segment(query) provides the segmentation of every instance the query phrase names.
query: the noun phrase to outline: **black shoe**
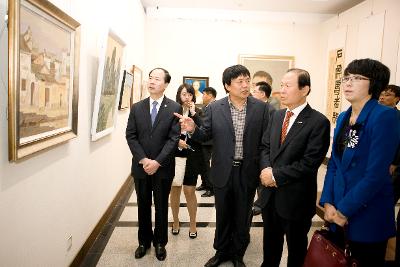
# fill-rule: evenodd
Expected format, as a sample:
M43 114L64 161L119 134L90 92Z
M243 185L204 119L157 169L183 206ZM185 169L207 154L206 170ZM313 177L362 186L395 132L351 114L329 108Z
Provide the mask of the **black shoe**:
M255 204L252 208L252 212L253 216L256 216L261 214L262 213L262 209L258 206L255 206Z
M156 258L160 261L164 261L167 255L167 253L165 249L165 247L160 244L158 244L155 246L155 250Z
M200 196L203 197L209 197L214 196L214 193L211 191L209 190L205 190L207 191Z
M236 267L246 267L246 266L243 261L242 259L234 259L236 260L232 260L233 266Z
M206 186L205 185L201 185L195 189L197 190L195 191L201 191L206 190Z
M223 255L217 253L217 254L208 260L204 267L216 267L220 265L222 263L228 260L228 258L223 256Z
M197 231L192 233L192 232L189 231L189 236L192 240L193 239L197 238Z
M135 252L135 258L138 259L143 257L144 255L145 257L146 252L149 247L144 245L139 245Z

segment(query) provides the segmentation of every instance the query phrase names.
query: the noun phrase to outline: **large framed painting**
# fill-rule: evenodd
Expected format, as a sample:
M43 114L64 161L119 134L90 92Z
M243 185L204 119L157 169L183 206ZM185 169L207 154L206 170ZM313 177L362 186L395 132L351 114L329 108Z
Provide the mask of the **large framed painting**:
M33 154L64 142L77 136L78 104L78 87L80 32L80 24L51 3L44 0L9 0L9 73L8 94L9 138L9 161L16 161Z
M196 104L202 104L202 94L204 89L209 86L209 77L205 77L187 76L183 76L183 83L186 83L192 85L195 91L196 99Z
M120 85L122 81L122 77L121 73L123 62L123 55L125 44L126 43L111 30L110 29L104 41L102 43L96 87L96 91L94 105L92 123L92 141L95 141L109 134L114 130L116 117L116 111L118 103L120 90Z
M133 80L133 92L131 102L131 104L135 103L141 100L142 88L142 71L139 67L135 66L132 66Z
M133 75L129 72L125 70L123 76L122 84L121 86L120 99L118 108L119 110L123 110L129 108L130 108L131 104L132 95L133 83Z
M272 78L272 85L273 93L280 91L280 83L283 76L287 70L294 67L294 62L295 58L291 56L282 56L260 55L248 55L240 54L239 57L239 63L245 66L249 69L251 77L258 71L264 71L270 74Z

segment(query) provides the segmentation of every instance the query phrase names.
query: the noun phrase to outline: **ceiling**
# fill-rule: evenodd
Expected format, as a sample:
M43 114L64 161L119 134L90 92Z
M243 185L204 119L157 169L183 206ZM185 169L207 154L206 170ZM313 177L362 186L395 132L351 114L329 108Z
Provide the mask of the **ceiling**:
M141 0L142 3L145 9L149 7L172 8L193 8L216 9L238 10L245 11L259 11L282 12L314 13L319 14L338 14L364 1L365 0Z

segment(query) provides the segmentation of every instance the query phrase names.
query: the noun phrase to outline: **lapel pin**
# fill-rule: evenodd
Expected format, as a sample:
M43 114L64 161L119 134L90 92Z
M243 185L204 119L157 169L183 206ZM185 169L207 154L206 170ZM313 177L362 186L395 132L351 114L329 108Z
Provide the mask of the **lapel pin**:
M296 122L299 124L300 124L304 123L301 121Z
M164 105L164 107L167 107L167 105Z

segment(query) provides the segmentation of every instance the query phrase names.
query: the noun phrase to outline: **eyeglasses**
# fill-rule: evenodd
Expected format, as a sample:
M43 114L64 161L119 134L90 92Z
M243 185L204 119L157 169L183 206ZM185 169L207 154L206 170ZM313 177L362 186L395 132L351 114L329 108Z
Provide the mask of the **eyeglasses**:
M361 76L355 75L353 76L348 76L342 77L341 81L343 82L341 83L347 83L349 81L352 83L356 82L360 82L362 80L369 80L371 79Z

